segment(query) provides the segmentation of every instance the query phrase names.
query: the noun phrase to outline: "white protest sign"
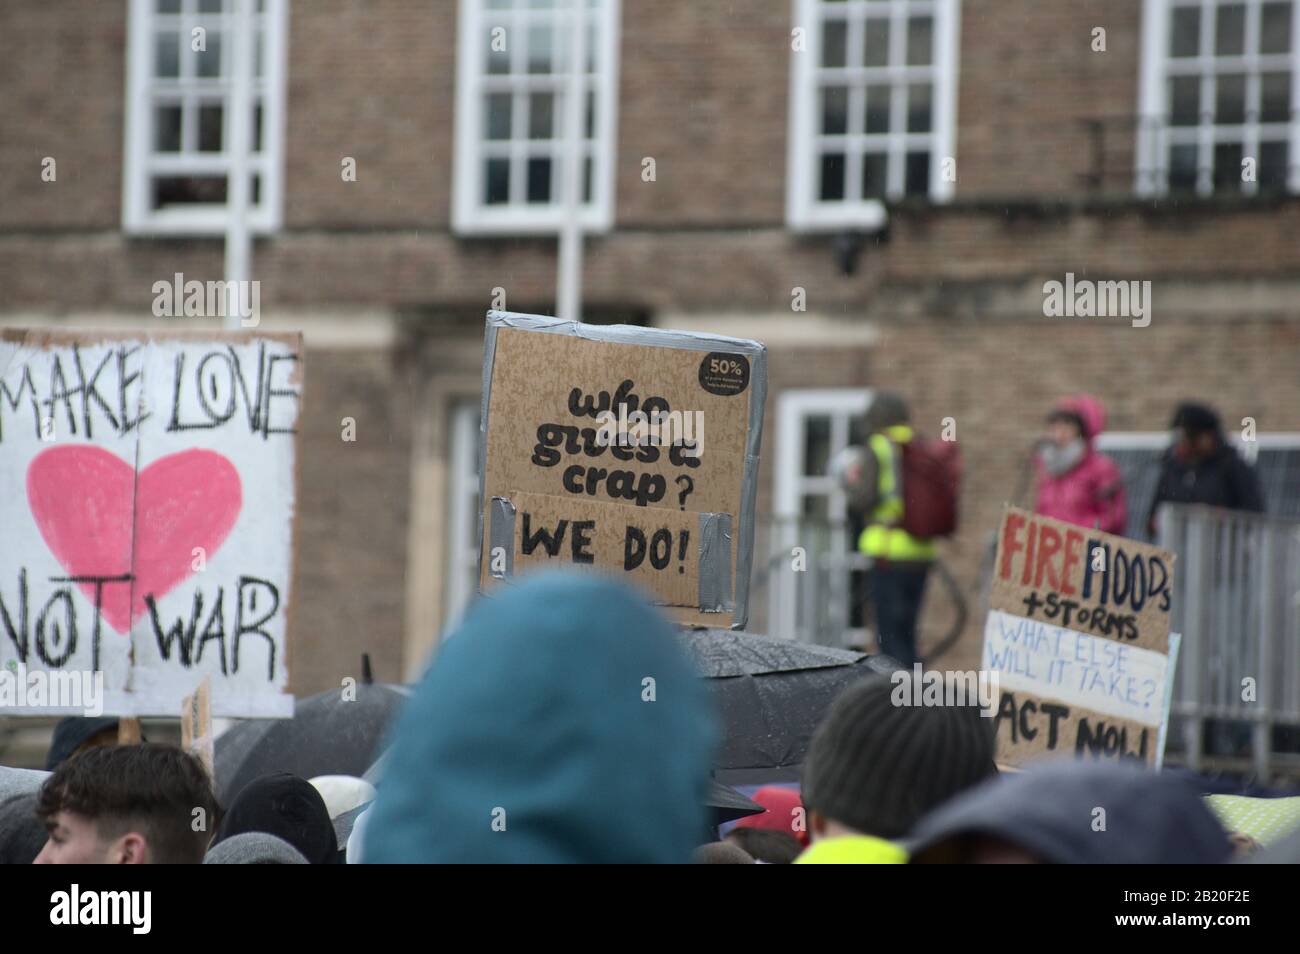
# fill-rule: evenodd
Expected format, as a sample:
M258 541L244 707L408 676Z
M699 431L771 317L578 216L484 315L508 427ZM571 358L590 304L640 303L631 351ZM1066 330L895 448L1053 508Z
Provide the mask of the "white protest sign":
M296 451L302 375L300 336L255 334L105 336L9 332L0 341L0 671L27 674L20 698L5 699L0 681L0 713L45 715L94 708L69 696L77 676L83 677L83 695L102 679L102 710L115 715L175 715L179 703L205 675L211 679L212 713L219 716L291 716L287 651L296 489Z

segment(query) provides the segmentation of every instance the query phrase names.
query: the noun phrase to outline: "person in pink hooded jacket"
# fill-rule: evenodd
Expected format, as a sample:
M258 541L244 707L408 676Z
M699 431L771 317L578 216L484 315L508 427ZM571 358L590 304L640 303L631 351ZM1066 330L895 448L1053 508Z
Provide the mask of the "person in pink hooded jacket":
M1080 394L1057 401L1047 419L1047 435L1040 442L1035 458L1036 482L1036 513L1080 526L1123 535L1126 523L1125 493L1120 471L1112 459L1096 451L1094 445L1096 437L1104 430L1106 417L1103 405L1095 397Z

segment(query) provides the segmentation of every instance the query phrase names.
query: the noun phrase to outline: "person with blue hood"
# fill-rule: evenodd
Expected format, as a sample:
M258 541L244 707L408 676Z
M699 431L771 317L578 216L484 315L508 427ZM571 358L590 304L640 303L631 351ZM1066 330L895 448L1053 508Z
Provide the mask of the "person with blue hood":
M396 724L387 769L367 821L364 863L689 863L692 849L707 839L704 800L718 731L705 686L678 645L670 623L633 590L597 575L542 571L476 601L462 625L444 643Z
M1216 864L1228 862L1233 851L1227 834L1188 780L1122 763L1061 760L1032 764L1026 771L999 776L941 806L918 824L911 839L911 863L1184 864Z

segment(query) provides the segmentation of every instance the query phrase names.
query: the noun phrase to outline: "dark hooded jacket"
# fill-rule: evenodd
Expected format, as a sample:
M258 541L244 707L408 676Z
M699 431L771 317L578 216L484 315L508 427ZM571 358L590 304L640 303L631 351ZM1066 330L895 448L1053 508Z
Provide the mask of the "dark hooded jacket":
M367 827L363 862L502 862L688 862L707 825L703 805L716 730L706 688L675 641L669 622L630 589L596 576L542 572L476 602L462 626L446 640L398 721L388 764Z
M1154 533L1156 512L1163 502L1202 504L1230 509L1261 513L1265 511L1265 502L1258 474L1225 440L1220 432L1218 450L1207 458L1197 461L1185 459L1178 454L1176 446L1169 448L1162 457L1160 474L1148 519L1148 530Z
M1228 837L1203 799L1184 779L1123 764L1068 761L1039 763L1023 773L1001 776L963 794L933 812L917 826L911 846L913 863L960 860L959 843L966 835L987 835L1018 847L1043 863L1106 864L1153 863L1210 864L1227 862L1232 852Z

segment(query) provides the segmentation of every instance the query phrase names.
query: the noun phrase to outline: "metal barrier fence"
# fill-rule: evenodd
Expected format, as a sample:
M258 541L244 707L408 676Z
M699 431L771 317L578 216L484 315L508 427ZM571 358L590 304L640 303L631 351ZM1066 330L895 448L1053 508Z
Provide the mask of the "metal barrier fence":
M1300 767L1300 755L1276 751L1282 733L1300 730L1300 521L1195 505L1165 505L1158 516L1159 544L1177 555L1171 630L1182 634L1172 712L1180 726L1171 726L1170 742L1181 728L1184 761L1194 770L1217 757L1245 760L1248 751L1253 771L1262 778ZM1220 752L1207 752L1207 740L1218 740ZM1249 729L1226 723L1249 724Z

